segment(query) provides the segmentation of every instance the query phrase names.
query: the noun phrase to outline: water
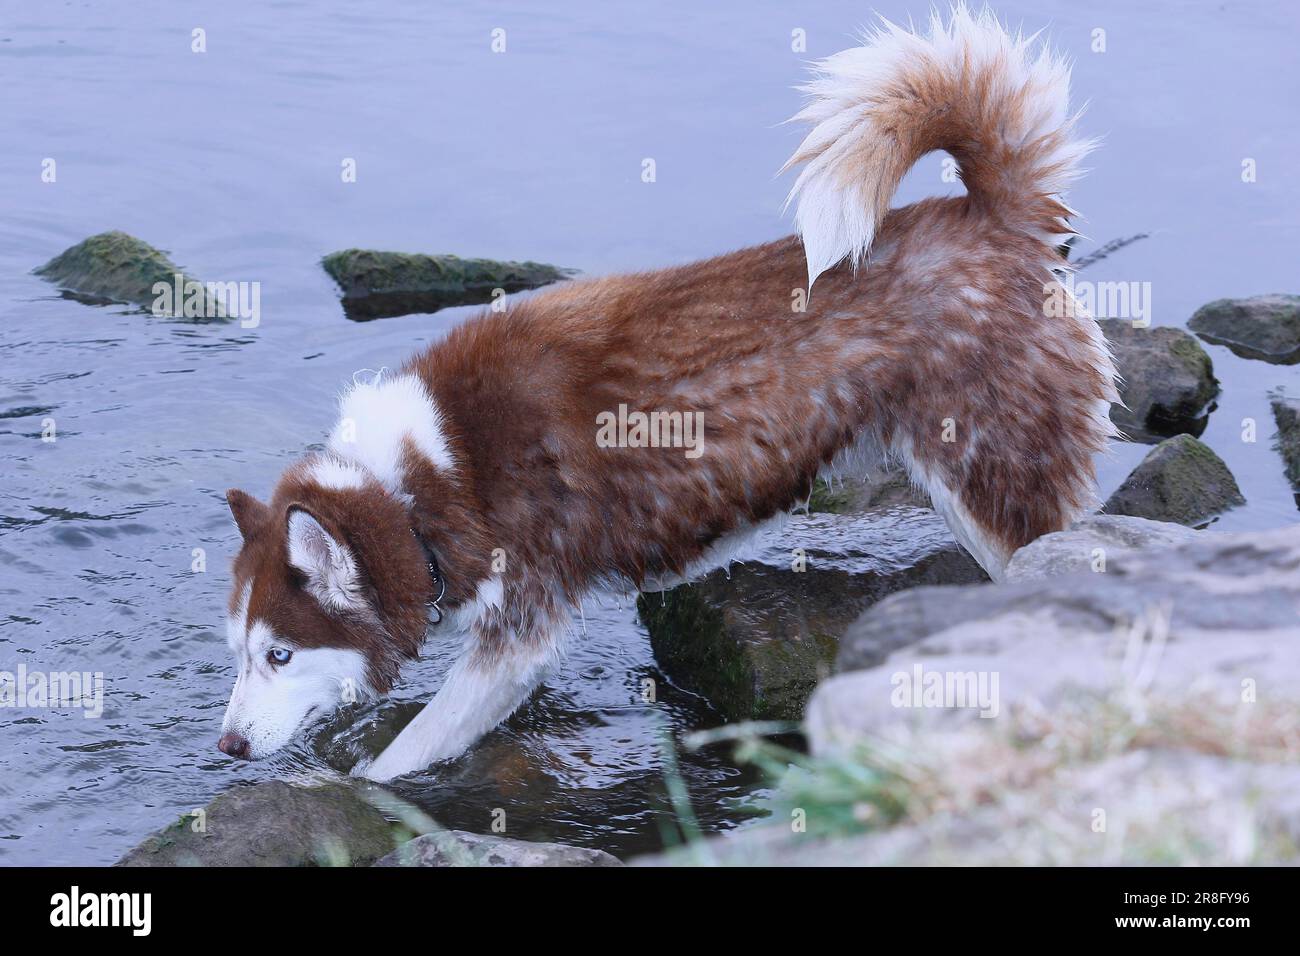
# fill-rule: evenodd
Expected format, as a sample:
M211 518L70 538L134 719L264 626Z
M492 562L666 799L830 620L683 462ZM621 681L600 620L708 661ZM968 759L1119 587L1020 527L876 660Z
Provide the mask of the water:
M469 309L358 324L346 321L318 258L346 246L536 259L595 273L673 264L776 237L790 229L778 210L790 180L773 178L800 134L777 124L797 108L801 61L841 49L870 15L864 2L827 3L796 11L776 2L666 6L502 3L230 3L203 8L145 0L132 3L0 4L0 95L8 138L0 163L0 523L0 669L103 670L106 712L96 721L72 711L0 710L0 859L7 863L109 863L149 832L239 781L329 774L335 725L267 764L233 765L213 747L233 675L222 628L227 566L237 542L222 495L234 485L265 495L280 469L329 427L333 395L356 368L392 366L466 317ZM1297 290L1297 124L1296 10L1284 2L1113 4L999 4L1006 17L1050 32L1077 59L1076 90L1092 103L1083 127L1107 138L1073 200L1095 242L1149 231L1151 235L1085 272L1084 278L1151 282L1156 324L1182 324L1200 303L1223 296ZM587 637L538 698L464 762L402 790L452 826L486 830L492 808L505 808L511 832L628 852L660 845L665 813L661 735L717 723L707 705L663 681L632 610L587 608ZM64 300L28 271L81 238L116 227L164 248L201 278L262 283L262 325L192 325ZM1300 370L1246 361L1210 347L1224 391L1204 437L1231 465L1250 504L1222 519L1220 528L1268 528L1298 518L1275 451L1265 393L1278 385L1300 394ZM683 774L707 829L743 822L723 798L753 793L755 778L713 752L684 758ZM398 702L423 699L437 686L447 651L437 644L396 690ZM950 190L933 155L906 180L900 202ZM1147 448L1120 446L1103 466L1103 493L1115 487ZM889 16L924 15L927 5L886 3ZM658 684L659 704L639 702L645 677ZM506 54L489 52L492 28L506 29ZM1242 158L1256 159L1258 182L1240 182ZM1257 419L1259 442L1241 441L1242 419ZM206 29L207 53L190 52L193 28ZM793 29L807 31L807 54L790 52ZM1107 52L1091 53L1091 30L1106 29ZM57 161L57 183L40 182L43 159ZM357 183L340 182L344 158L357 161ZM645 157L656 160L657 182L640 181ZM57 443L39 441L45 418L57 425ZM194 548L206 550L207 571L191 572Z

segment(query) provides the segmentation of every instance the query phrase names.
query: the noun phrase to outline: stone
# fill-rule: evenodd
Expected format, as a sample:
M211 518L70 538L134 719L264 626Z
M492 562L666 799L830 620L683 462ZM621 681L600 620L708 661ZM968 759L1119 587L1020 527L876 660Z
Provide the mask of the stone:
M1163 441L1150 452L1105 503L1104 509L1108 514L1141 517L1193 526L1204 525L1226 510L1246 503L1232 474L1223 461L1208 447L1190 435L1183 434Z
M217 796L202 810L202 816L188 815L144 840L118 862L118 866L266 866L367 865L391 852L407 836L363 796L362 785L295 786L277 779L249 786L238 786Z
M1155 443L1168 436L1186 432L1199 437L1207 425L1209 407L1220 391L1210 357L1194 336L1180 329L1171 327L1136 328L1127 320L1108 319L1098 321L1112 350L1121 379L1120 390L1121 404L1111 405L1111 420L1130 440L1147 443Z
M881 467L877 473L865 478L837 478L832 481L818 478L809 502L808 510L812 513L855 514L882 509L901 507L932 508L932 503L927 492L913 485L904 467L897 463Z
M1146 549L1165 547L1196 539L1202 533L1183 525L1132 516L1097 514L1078 519L1068 530L1044 535L1015 552L1007 566L1004 577L1008 582L1090 570L1100 561L1105 562L1115 555Z
M1300 362L1300 294L1267 294L1248 298L1216 300L1198 309L1189 321L1189 327L1207 342L1226 346L1241 357L1288 365Z
M917 588L888 597L868 610L841 638L838 674L817 687L803 725L812 753L769 788L772 820L633 861L633 865L1295 865L1300 853L1300 653L1300 523L1273 531L1235 534L1197 533L1177 544L1115 549L1104 572L1076 571L998 584ZM901 691L917 685L918 673L941 676L945 699L929 702ZM981 682L994 692L983 702L950 691ZM1116 540L1139 540L1122 521L1101 532ZM790 827L790 805L803 812L804 828ZM891 812L880 813L882 796L894 802Z
M902 866L1147 866L1295 865L1300 837L1300 766L1261 764L1183 751L1139 750L1083 766L1058 768L1017 793L1014 799L926 817L919 822L831 838L792 833L788 826L753 826L682 848L631 860L633 866L780 866L789 867ZM1106 831L1092 830L1099 808L1106 811Z
M534 262L511 262L482 259L465 259L452 255L429 255L353 249L328 254L322 260L322 266L343 292L343 306L348 317L359 321L415 313L434 312L447 307L491 302L496 295L540 287L572 277L576 271Z
M793 516L781 530L763 534L754 557L729 569L716 569L697 582L641 596L637 606L660 667L673 682L706 698L726 719L798 719L815 684L831 669L839 636L864 608L890 593L922 583L960 583L988 580L974 560L960 549L935 511L900 507L860 517L819 514Z
M464 831L441 831L426 834L408 842L373 864L382 867L438 867L461 866L518 867L620 866L622 862L610 854L598 850L553 843L535 843L492 835L477 834Z
M1297 496L1297 503L1300 504L1300 399L1287 397L1281 394L1274 394L1271 398L1271 407L1277 428L1275 446L1284 461L1285 474Z
M126 303L153 309L161 294L154 291L156 283L162 283L170 290L176 289L178 275L183 297L178 304L173 293L164 300L168 306L160 311L170 315L185 316L184 298L193 298L202 305L200 318L225 318L224 305L201 282L188 276L162 251L135 237L120 231L110 231L93 236L69 248L33 272L56 285L69 297L90 304Z
M1143 678L1145 692L1187 698L1206 690L1232 703L1240 700L1242 680L1249 679L1258 698L1300 702L1300 524L1274 531L1243 534L1203 533L1183 544L1110 554L1104 572L1086 571L988 586L924 587L891 596L866 612L841 638L835 676L820 685L809 704L804 726L815 752L825 752L848 741L877 735L890 725L979 721L976 708L898 708L891 698L895 677L919 664L933 671L997 673L1000 711L1028 702L1048 709L1078 691L1103 692L1123 683L1136 627L1145 641L1160 640L1158 667Z

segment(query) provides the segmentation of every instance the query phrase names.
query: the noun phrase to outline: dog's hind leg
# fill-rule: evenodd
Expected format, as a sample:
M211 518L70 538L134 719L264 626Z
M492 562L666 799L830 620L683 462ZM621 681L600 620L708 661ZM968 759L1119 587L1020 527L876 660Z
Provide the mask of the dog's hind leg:
M438 693L371 764L358 771L368 779L382 782L456 757L509 716L531 695L559 655L561 637L569 631L566 625L533 628L523 635L516 630L506 631L499 615L475 621L462 655L455 661Z
M997 581L1013 552L1043 534L1060 530L1095 503L1093 459L1115 432L1107 413L1114 394L1110 359L1094 322L1085 316L1068 326L1038 327L1036 335L1014 336L1016 325L1032 329L1034 317L1028 314L997 334L990 319L985 337L967 354L940 357L895 414L889 447L905 462L914 481L929 490L935 509L943 516L957 539Z

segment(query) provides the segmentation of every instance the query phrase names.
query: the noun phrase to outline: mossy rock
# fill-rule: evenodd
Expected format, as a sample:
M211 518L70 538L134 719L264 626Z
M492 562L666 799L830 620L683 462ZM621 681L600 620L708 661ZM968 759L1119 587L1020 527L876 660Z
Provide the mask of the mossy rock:
M1219 384L1215 378L1211 358L1195 337L1180 329L1170 327L1136 328L1127 320L1109 319L1098 322L1111 347L1121 379L1120 396L1123 404L1112 405L1110 419L1133 441L1153 443L1176 434L1188 433L1198 437L1205 431L1210 406L1219 393Z
M209 294L203 283L189 276L162 251L139 239L121 231L109 231L88 238L66 250L35 270L35 274L57 285L67 296L89 304L132 304L153 310L164 294L169 306L159 309L164 314L194 318L224 318L226 313L219 300ZM183 298L178 307L171 302L179 274ZM185 315L184 298L194 303L201 315ZM160 283L167 288L168 294L154 290Z
M1297 496L1297 503L1300 504L1300 399L1292 398L1279 393L1271 395L1271 407L1278 430L1275 442L1275 446L1283 458L1286 476Z
M883 508L902 507L931 508L932 504L928 494L923 490L913 485L906 471L901 465L889 464L870 477L836 479L830 482L822 478L817 478L809 500L808 511L812 513L856 514Z
M1288 365L1300 363L1300 294L1269 294L1240 299L1222 299L1211 302L1197 310L1189 321L1189 327L1205 341L1226 346L1241 357Z
M1151 450L1105 504L1104 512L1114 515L1127 515L1194 526L1204 525L1222 512L1246 503L1234 478L1226 465L1209 447L1190 435L1183 434L1164 441Z
M832 670L840 637L861 612L887 594L920 584L969 583L988 579L974 560L957 546L939 515L928 509L899 508L861 516L818 514L793 517L783 531L772 534L752 559L664 592L642 595L637 610L649 633L657 663L673 682L705 698L726 720L799 720L815 685Z
M359 792L362 785L293 786L278 780L233 789L215 797L199 815L189 814L146 839L118 862L118 866L272 866L369 865L389 853L411 836L400 827L393 824Z
M830 612L796 621L779 620L767 605L747 606L746 597L763 592L768 584L782 588L781 575L768 569L739 566L732 570L730 581L708 580L660 595L644 595L638 602L638 614L650 633L657 663L673 680L702 695L728 720L761 719L798 720L817 682L829 673L837 649L836 632L847 628L860 608L857 602L835 601Z
M453 255L429 255L352 249L327 254L322 260L322 266L343 292L343 304L349 319L362 320L408 314L434 312L447 307L491 302L498 289L510 293L540 287L571 277L576 271L530 261L516 262L461 258Z

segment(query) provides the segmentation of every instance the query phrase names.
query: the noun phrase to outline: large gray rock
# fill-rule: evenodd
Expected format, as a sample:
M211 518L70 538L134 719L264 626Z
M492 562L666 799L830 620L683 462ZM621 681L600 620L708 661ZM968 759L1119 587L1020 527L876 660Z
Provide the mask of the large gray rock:
M1210 404L1220 391L1210 357L1192 335L1180 329L1171 327L1137 328L1128 320L1106 319L1098 322L1111 347L1121 379L1120 396L1123 403L1111 406L1111 420L1132 440L1151 444L1178 433L1202 434L1206 426Z
M1247 864L1300 862L1300 659L1300 524L1264 534L1204 534L1168 547L1113 552L1103 572L1083 571L995 585L917 588L888 598L868 610L842 638L839 666L848 669L820 685L809 704L804 726L813 752L800 772L774 784L773 821L633 863L754 865L998 865ZM962 686L991 690L983 701L952 693ZM940 695L926 699L933 675Z
M1005 571L1005 581L1033 579L1103 567L1111 557L1137 550L1165 547L1196 539L1200 532L1179 524L1129 516L1099 514L1083 517L1065 531L1044 535L1014 553Z
M1209 447L1190 435L1183 434L1163 441L1149 453L1105 503L1104 510L1111 515L1126 515L1193 526L1203 525L1222 512L1244 504L1245 500L1228 467Z
M1216 300L1198 309L1187 324L1206 341L1227 346L1239 356L1266 361L1276 364L1294 364L1300 361L1300 295L1286 294L1269 294L1249 298Z
M988 580L981 568L957 545L940 517L930 509L898 508L863 516L820 514L793 516L782 530L764 535L752 559L665 592L644 594L638 602L639 615L647 627L658 664L673 681L705 698L728 719L798 719L814 686L830 669L840 635L865 607L896 591L925 583L961 583Z
M1294 865L1300 837L1300 766L1246 761L1185 751L1141 749L1076 766L1066 765L1027 775L1027 782L1008 800L923 816L918 822L862 833L819 837L811 828L799 834L779 825L755 826L679 849L631 860L637 866L945 866Z
M536 843L462 831L440 831L426 834L408 842L374 864L381 867L440 867L463 866L517 867L620 866L622 861L602 851L553 843Z
M914 589L885 600L865 613L841 638L836 676L820 685L809 704L804 725L815 751L824 752L903 722L912 725L980 720L976 707L899 708L892 697L898 673L910 674L919 663L927 670L998 675L999 713L1025 703L1051 708L1080 690L1103 692L1121 685L1134 665L1132 641L1160 643L1152 672L1143 676L1145 691L1187 699L1202 691L1238 701L1244 679L1251 679L1259 698L1300 703L1300 524L1276 531L1250 534L1206 534L1182 545L1110 555L1104 573L1087 571L999 585Z
M1277 394L1271 398L1271 407L1277 427L1276 447L1283 458L1286 476L1300 501L1300 399Z
M353 786L339 784L299 787L277 780L235 788L217 796L199 815L189 814L146 839L117 863L122 866L270 866L367 865L392 851L406 835L395 829L388 819Z

